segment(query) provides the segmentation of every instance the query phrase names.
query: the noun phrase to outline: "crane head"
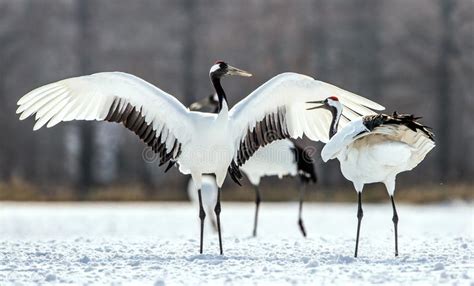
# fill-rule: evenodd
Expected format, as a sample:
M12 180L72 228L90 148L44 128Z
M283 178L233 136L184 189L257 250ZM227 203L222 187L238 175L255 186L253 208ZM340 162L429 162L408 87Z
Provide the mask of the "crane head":
M246 71L231 66L225 62L223 61L216 61L214 65L211 67L210 72L211 77L221 77L229 75L235 75L239 76L248 77L252 76L252 74Z
M306 103L313 104L319 104L319 105L312 107L306 109L308 110L312 110L316 109L323 108L327 109L331 111L335 110L338 111L342 110L342 105L339 101L339 99L335 96L330 96L324 100L316 101L310 101Z

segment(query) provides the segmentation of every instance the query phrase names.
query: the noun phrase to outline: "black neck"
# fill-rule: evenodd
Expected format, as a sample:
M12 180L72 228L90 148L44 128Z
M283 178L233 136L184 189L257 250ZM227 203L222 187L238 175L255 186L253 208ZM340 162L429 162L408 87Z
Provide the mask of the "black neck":
M333 107L331 107L330 110L333 116L329 131L329 138L332 138L337 132L338 127L340 118L340 115L338 115L338 111L337 108Z
M220 82L220 76L217 76L213 74L211 74L211 81L217 94L218 98L218 106L216 111L218 113L222 110L224 101L227 105L227 101L225 93Z

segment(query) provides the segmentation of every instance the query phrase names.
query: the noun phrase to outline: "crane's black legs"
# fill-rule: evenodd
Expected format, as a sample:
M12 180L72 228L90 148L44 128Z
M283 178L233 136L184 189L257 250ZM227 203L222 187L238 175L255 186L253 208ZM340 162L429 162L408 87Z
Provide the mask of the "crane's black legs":
M204 253L203 252L203 238L204 226L204 222L206 215L202 204L202 200L201 189L198 190L199 206L199 217L201 222L200 229L200 254Z
M257 235L257 228L258 220L259 206L261 201L261 197L260 193L259 188L258 186L255 186L255 192L256 196L255 201L256 207L255 211L254 224L253 233L253 237L256 237Z
M357 216L358 220L357 233L356 240L355 253L354 257L357 257L358 255L358 250L359 238L361 222L363 215L363 211L361 202L361 198L362 192L358 192L358 209Z
M398 256L398 222L399 220L397 212L394 201L394 198L392 194L391 196L391 200L393 211L393 215L392 220L394 225L395 241L395 256Z
M220 195L221 191L219 188L217 198L217 202L214 210L216 215L217 223L217 227L219 239L220 254L223 255L223 251L222 240L221 231L220 216L221 210Z
M303 223L302 214L303 203L305 194L305 189L306 191L305 184L303 183L301 183L300 188L299 208L298 224L301 232L302 232L303 236L306 237L306 231Z

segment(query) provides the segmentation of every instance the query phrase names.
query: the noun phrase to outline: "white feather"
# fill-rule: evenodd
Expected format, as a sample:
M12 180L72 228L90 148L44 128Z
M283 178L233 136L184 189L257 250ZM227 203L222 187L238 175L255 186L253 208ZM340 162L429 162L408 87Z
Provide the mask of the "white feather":
M360 111L360 115L354 116L353 112L342 112L346 117L352 120L361 115L366 115L375 114L370 108L380 110L384 108L376 103L347 91L304 75L293 73L284 73L274 77L262 85L248 96L233 107L229 112L229 116L233 124L232 128L235 140L233 144L238 144L247 133L249 126L253 126L255 122L261 120L267 114L274 113L280 108L286 108L286 118L287 128L292 138L297 138L302 137L304 133L310 140L328 142L329 120L325 119L330 115L329 111L321 109L306 111L307 106L306 102L311 101L323 100L330 96L337 96L342 104L344 106L354 110Z
M321 156L324 162L337 157L339 153L351 143L353 142L355 137L362 132L366 132L368 130L363 123L361 118L356 119L350 122L343 128L334 135L331 139L323 148L321 152Z
M292 176L297 176L297 165L295 159L295 155L293 150L294 146L293 142L289 140L279 140L273 142L268 145L257 150L254 154L245 164L241 166L241 170L245 173L251 183L256 186L259 185L261 178L267 176L277 176L280 178L287 175Z

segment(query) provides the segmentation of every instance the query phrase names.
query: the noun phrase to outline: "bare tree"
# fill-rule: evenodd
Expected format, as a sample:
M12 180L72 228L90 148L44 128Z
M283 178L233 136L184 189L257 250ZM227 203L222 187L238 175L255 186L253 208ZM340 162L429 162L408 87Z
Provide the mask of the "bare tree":
M186 28L184 29L185 33L183 36L184 45L183 43L183 57L182 55L183 63L182 68L185 103L189 104L197 100L195 92L194 77L195 55L197 46L195 36L197 29L197 25L199 24L197 14L197 1L191 1L183 0L181 5L185 13L185 18L187 19Z
M312 26L313 28L311 40L313 41L313 52L316 56L316 63L315 74L319 76L329 77L330 70L329 72L328 45L329 47L327 31L328 26L326 23L327 19L327 9L326 0L316 0L311 10L314 11L315 22Z
M77 185L80 198L86 198L90 188L94 183L93 167L94 149L94 127L90 124L80 124L78 129L81 146L79 157L79 175L77 179ZM90 19L89 0L77 0L77 8L76 13L78 28L78 41L77 46L78 50L79 70L80 75L90 73L91 67L90 54L88 53L91 42Z
M355 2L361 11L362 11L356 21L356 29L360 31L360 35L356 37L357 43L361 48L359 54L361 58L359 64L359 69L365 71L365 78L363 86L367 86L367 90L361 90L367 92L366 95L376 99L380 99L382 95L382 91L383 81L381 65L381 45L380 30L383 29L380 19L381 15L381 7L384 2L376 0L361 1L359 0Z
M12 114L10 108L14 108L7 95L6 81L9 74L9 70L12 66L14 62L18 60L21 55L22 49L24 45L24 38L17 36L24 34L25 26L20 24L21 20L25 20L23 18L18 16L12 20L10 17L0 17L0 24L5 28L0 31L0 41L1 45L0 50L0 75L0 129L6 134L13 134L13 129L8 114ZM14 151L15 143L11 140L0 140L0 180L8 180L11 176L12 167L14 164L15 149ZM0 10L9 13L9 12L6 1L5 2L0 3ZM10 6L15 5L11 3Z
M441 181L445 182L447 178L449 166L449 158L451 154L450 143L451 113L451 106L450 93L452 89L452 78L450 64L455 53L454 40L454 36L453 13L456 6L456 1L448 0L439 0L439 6L441 25L441 34L437 70L437 102L438 106L437 110L438 126L437 134L438 146L438 176Z

